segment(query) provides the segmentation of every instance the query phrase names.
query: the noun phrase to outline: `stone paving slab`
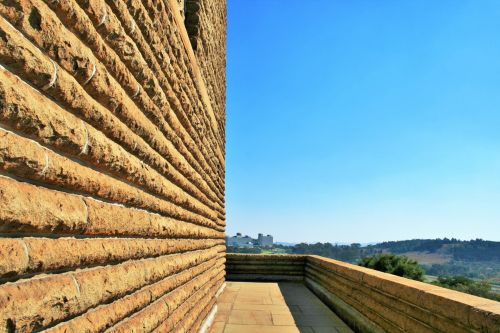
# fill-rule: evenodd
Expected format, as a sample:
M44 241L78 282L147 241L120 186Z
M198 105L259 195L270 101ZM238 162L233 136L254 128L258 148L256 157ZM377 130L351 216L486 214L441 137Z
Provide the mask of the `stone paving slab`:
M305 286L301 283L291 282L269 283L263 282L227 282L226 288L218 299L218 312L209 333L349 333L353 332L344 322L325 305Z

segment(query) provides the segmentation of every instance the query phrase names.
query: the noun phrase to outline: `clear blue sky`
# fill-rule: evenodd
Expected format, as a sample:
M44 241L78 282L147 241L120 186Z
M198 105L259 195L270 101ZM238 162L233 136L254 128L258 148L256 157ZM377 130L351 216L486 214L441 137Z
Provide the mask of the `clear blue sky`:
M365 242L419 238L454 237L462 239L479 238L500 241L500 0L378 1L228 0L227 79L227 177L226 182L227 234L240 232L254 236L259 232L273 234L277 241Z

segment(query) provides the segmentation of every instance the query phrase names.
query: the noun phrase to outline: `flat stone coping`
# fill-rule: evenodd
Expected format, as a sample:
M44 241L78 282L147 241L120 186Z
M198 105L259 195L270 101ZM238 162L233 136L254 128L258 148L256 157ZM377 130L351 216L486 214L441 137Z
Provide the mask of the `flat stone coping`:
M226 288L217 300L218 311L209 333L348 333L353 332L345 323L311 292L303 283L297 282L227 282Z

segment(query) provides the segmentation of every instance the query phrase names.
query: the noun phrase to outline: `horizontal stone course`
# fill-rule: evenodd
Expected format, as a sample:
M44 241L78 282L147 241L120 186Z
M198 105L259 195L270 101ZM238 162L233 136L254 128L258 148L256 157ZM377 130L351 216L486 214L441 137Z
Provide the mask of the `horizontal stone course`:
M84 239L70 238L45 238L25 237L23 238L0 238L0 278L6 279L10 276L18 277L27 274L75 269L98 265L118 263L128 260L135 259L156 257L164 255L211 248L215 246L223 246L225 241L218 239L153 239L131 238L88 238Z
M127 236L189 238L221 238L223 234L219 231L207 227L190 224L143 210L130 208L100 201L90 198L53 190L0 176L0 220L0 233L22 232L29 233L66 235L70 234ZM36 214L36 219L30 218Z

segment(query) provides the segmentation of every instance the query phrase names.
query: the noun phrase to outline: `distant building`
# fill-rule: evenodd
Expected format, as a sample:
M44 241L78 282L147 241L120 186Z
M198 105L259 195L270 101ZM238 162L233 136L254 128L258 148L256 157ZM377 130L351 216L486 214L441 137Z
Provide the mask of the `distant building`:
M269 235L266 236L260 233L259 232L257 240L247 235L244 236L240 233L238 233L234 236L230 237L226 237L226 245L236 247L251 247L255 246L266 247L273 247L273 236Z
M253 247L255 242L254 241L256 240L246 235L244 236L243 237L241 233L237 233L236 236L230 237L226 237L226 242L227 246L242 247Z
M269 247L273 246L273 236L269 235L265 236L259 232L257 242L259 246L264 247Z

